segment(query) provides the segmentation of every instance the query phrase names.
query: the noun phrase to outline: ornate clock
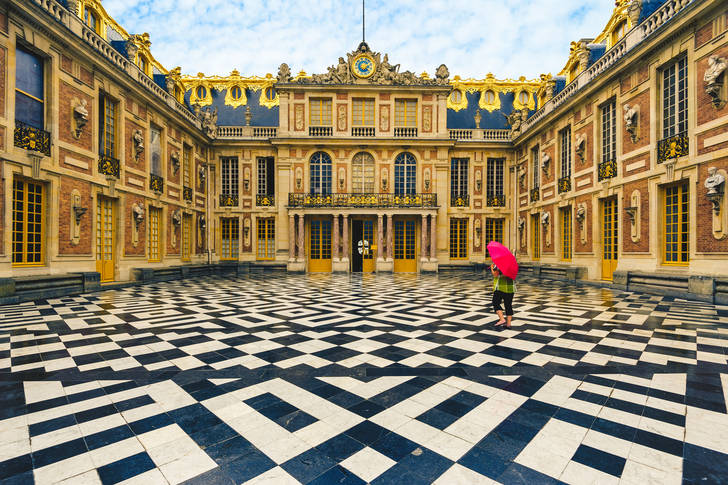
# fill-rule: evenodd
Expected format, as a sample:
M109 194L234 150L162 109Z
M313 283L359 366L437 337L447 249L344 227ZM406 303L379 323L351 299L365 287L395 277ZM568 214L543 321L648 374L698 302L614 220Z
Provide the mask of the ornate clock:
M366 54L361 54L353 59L352 64L352 70L355 75L360 78L367 78L373 75L376 69L375 60L370 55Z

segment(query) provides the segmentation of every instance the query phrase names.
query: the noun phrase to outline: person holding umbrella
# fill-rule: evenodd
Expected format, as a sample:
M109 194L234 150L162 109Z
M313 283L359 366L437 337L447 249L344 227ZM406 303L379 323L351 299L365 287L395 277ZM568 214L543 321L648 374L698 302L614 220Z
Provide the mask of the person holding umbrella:
M499 243L492 241L486 246L493 262L490 268L494 278L492 302L493 307L499 318L495 325L497 327L511 328L511 324L513 313L512 303L515 291L515 285L514 281L517 276L518 270L518 265L514 256L506 247ZM505 305L505 319L503 309L501 303Z

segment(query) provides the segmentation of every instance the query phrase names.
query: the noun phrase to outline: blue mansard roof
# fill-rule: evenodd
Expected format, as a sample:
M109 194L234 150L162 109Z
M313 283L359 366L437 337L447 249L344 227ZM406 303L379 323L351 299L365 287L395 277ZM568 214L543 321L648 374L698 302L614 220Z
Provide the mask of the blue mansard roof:
M274 106L270 108L260 105L260 98L263 93L263 90L254 91L251 89L245 89L245 94L247 98L247 102L246 106L234 107L225 104L225 100L226 90L220 91L216 89L211 89L212 102L211 109L217 108L218 112L218 125L223 126L242 126L246 125L245 115L247 106L250 108L251 116L251 126L259 126L270 127L279 125L279 106ZM192 109L190 102L191 90L185 91L185 104Z

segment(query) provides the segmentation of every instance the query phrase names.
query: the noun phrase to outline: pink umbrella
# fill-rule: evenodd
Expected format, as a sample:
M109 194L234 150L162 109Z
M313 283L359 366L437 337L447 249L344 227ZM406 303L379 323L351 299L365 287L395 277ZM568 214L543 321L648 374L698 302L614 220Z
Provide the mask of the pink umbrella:
M488 243L487 248L493 262L498 268L502 274L512 279L517 277L519 267L515 257L508 248L497 242L492 241Z

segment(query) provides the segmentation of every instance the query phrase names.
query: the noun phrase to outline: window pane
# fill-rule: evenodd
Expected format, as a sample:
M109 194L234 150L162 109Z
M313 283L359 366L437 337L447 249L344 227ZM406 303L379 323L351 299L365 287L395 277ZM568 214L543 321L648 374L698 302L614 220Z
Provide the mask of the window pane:
M16 91L16 105L15 110L16 116L16 120L22 122L38 129L44 129L44 104L27 96L24 94Z
M161 136L160 130L155 128L151 128L150 133L151 133L150 140L151 164L151 173L159 176L163 176L162 169L162 159Z
M43 63L42 58L19 47L16 51L16 89L20 90L40 100L44 100L44 92Z

